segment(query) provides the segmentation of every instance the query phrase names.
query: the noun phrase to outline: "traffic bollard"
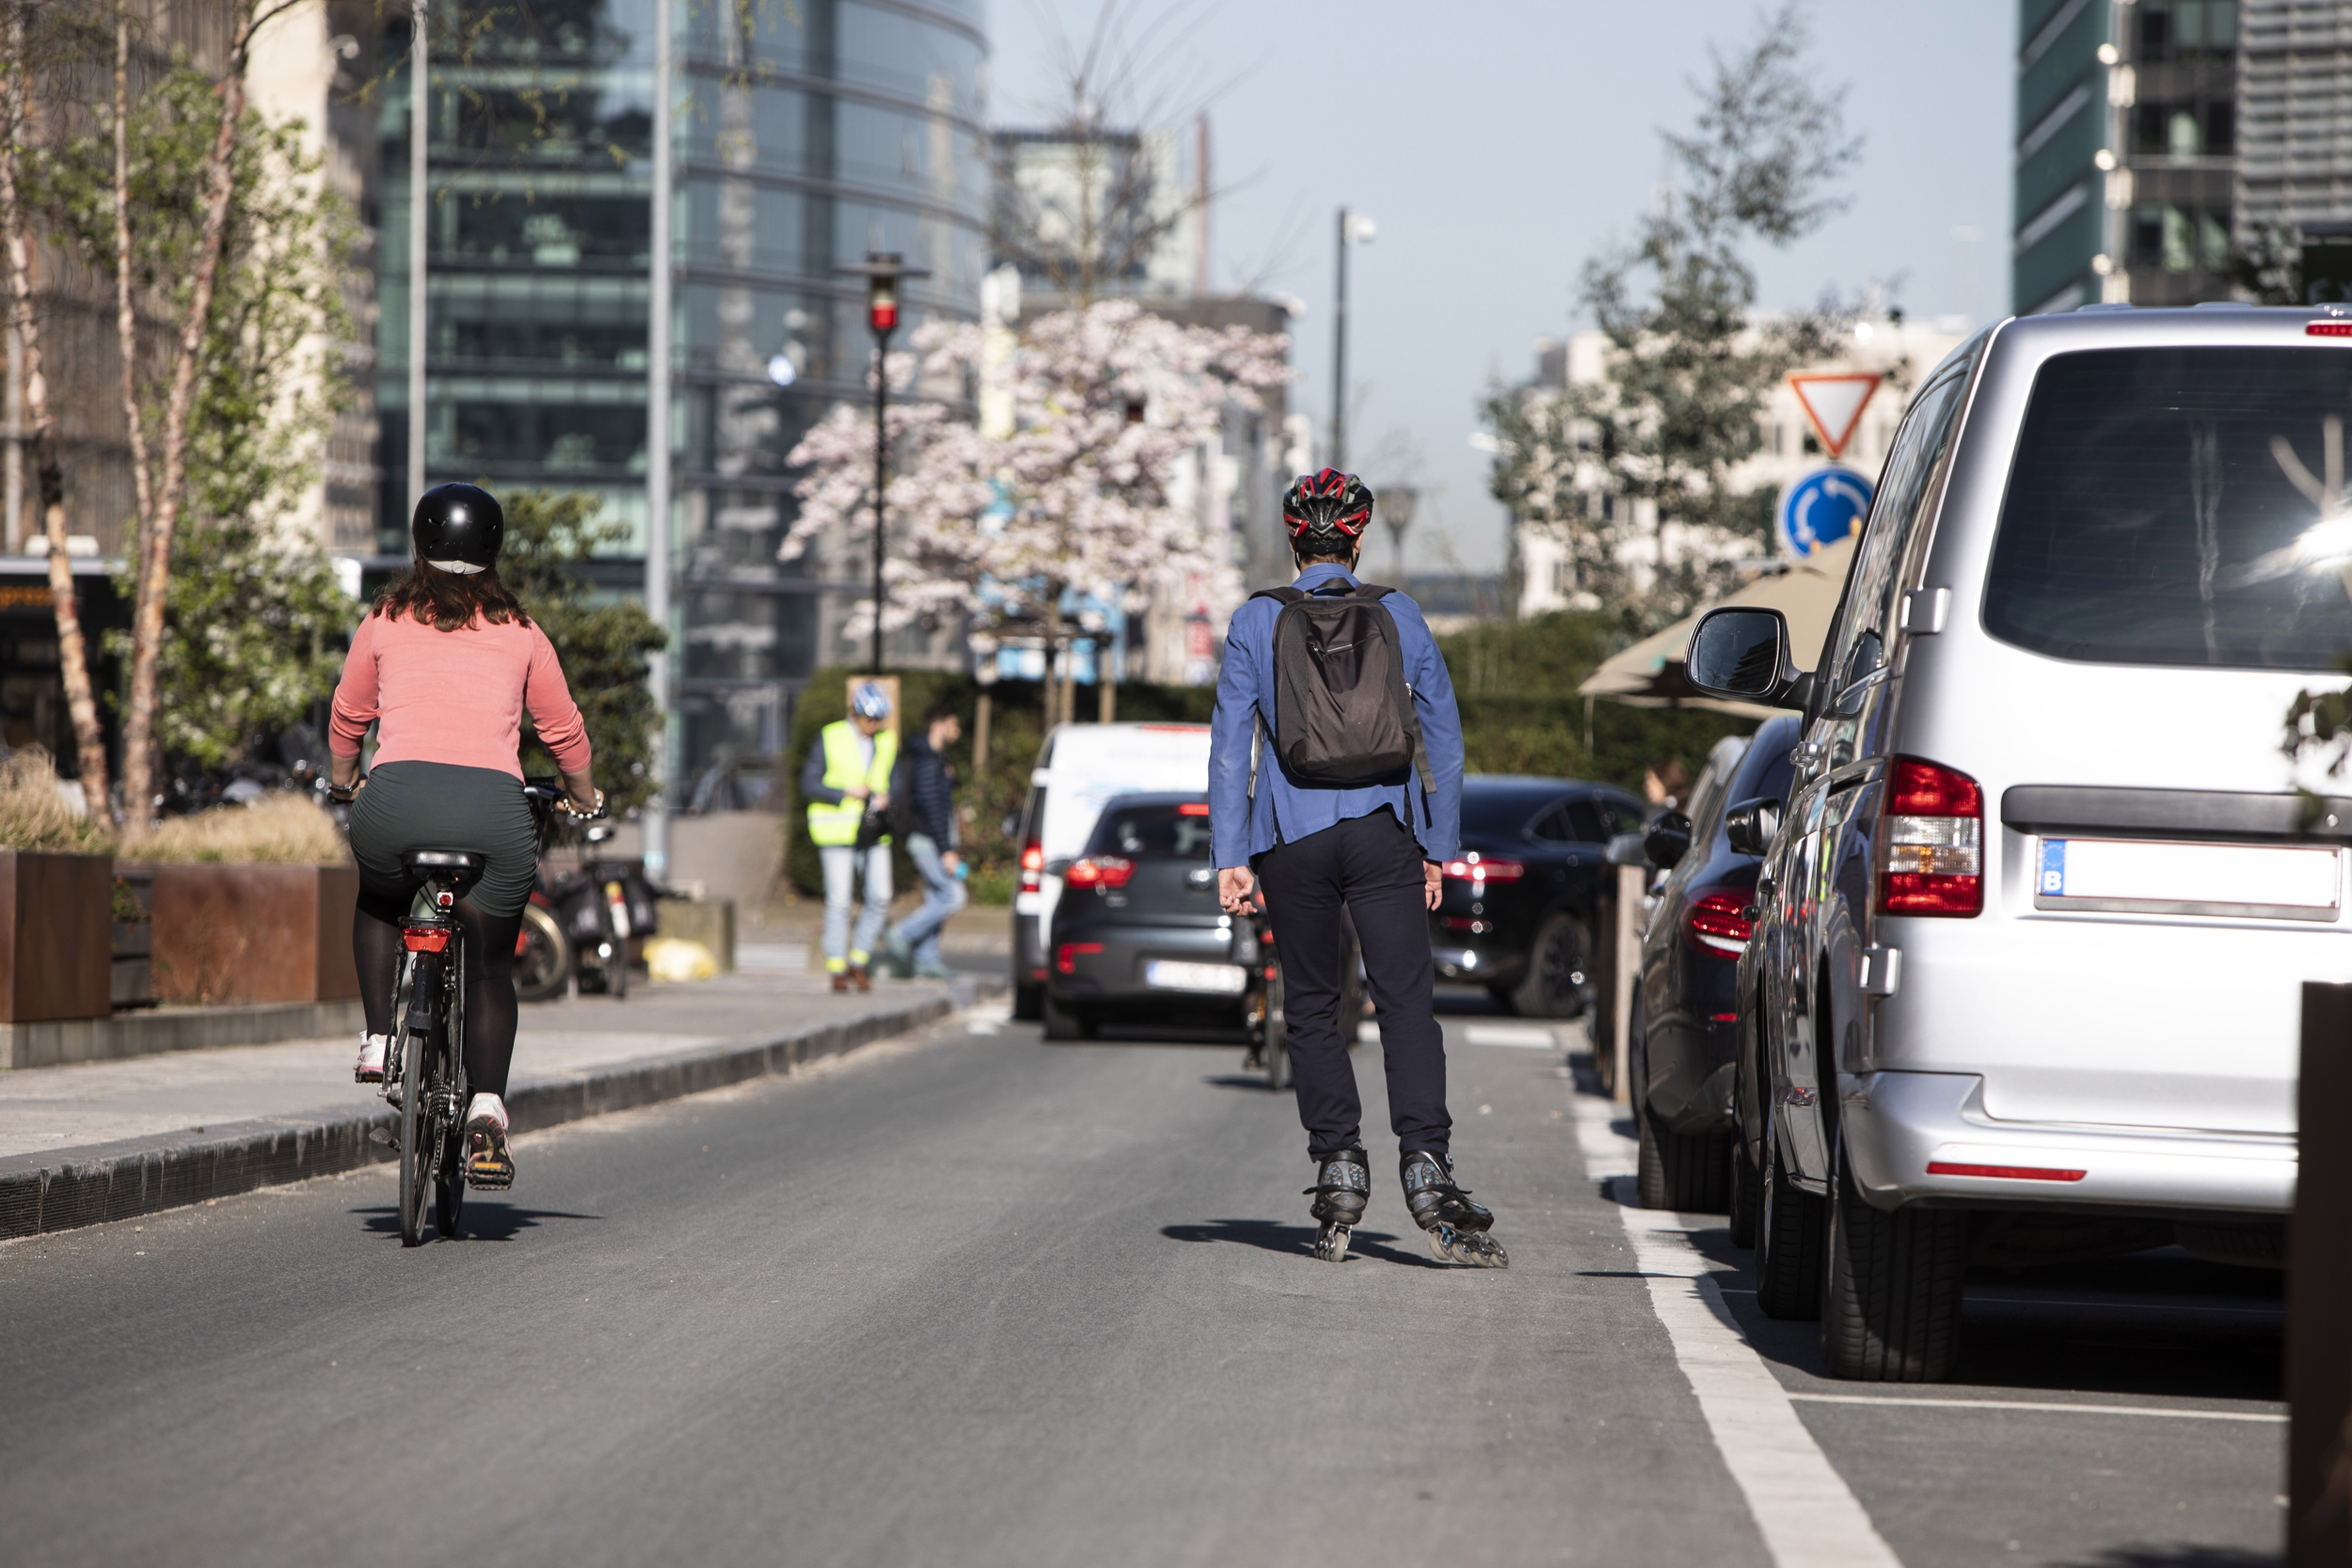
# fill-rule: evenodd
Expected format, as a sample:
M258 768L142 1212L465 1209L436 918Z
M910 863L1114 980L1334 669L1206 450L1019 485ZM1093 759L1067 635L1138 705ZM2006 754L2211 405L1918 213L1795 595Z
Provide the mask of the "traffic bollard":
M2352 1556L2352 985L2306 982L2302 988L2297 1119L2299 1149L2296 1200L2288 1238L2286 1390L2291 1411L2286 1556L2290 1568L2342 1567Z

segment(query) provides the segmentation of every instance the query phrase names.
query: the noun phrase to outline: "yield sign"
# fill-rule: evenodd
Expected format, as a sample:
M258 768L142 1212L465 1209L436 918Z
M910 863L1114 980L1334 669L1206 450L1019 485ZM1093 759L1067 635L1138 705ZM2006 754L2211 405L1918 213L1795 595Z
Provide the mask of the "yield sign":
M1845 372L1841 373L1791 373L1787 379L1829 456L1836 459L1853 435L1865 407L1883 378L1875 372Z

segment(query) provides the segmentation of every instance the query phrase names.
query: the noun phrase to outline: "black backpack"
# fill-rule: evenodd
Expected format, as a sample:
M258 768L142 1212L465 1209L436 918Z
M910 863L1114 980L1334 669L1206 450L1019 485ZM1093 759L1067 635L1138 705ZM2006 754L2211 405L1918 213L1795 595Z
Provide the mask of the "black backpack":
M1311 594L1294 587L1270 588L1252 595L1280 603L1272 639L1277 695L1273 748L1286 773L1297 783L1346 788L1391 782L1410 767L1420 770L1425 816L1434 784L1393 616L1380 601L1395 590L1368 583L1351 585L1338 580Z

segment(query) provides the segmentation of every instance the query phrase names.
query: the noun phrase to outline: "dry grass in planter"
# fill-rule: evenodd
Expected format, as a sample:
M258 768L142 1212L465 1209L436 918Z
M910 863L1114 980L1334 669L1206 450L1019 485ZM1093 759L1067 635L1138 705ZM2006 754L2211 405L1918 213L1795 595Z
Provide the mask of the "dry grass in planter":
M331 816L314 802L294 794L274 794L252 805L219 807L190 816L169 818L131 846L136 859L147 862L314 865L349 863L348 849Z
M103 824L76 813L61 792L52 758L40 748L27 748L0 760L0 849L110 854L116 846L114 836Z

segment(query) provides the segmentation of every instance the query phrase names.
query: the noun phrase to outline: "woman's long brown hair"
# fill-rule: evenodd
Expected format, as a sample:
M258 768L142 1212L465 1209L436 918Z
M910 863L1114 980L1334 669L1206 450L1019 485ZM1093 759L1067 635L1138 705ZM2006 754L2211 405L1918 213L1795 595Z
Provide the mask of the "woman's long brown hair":
M501 582L494 566L475 574L447 573L418 558L409 570L389 583L376 596L370 613L396 620L405 614L444 633L462 629L477 623L532 625L518 598Z

